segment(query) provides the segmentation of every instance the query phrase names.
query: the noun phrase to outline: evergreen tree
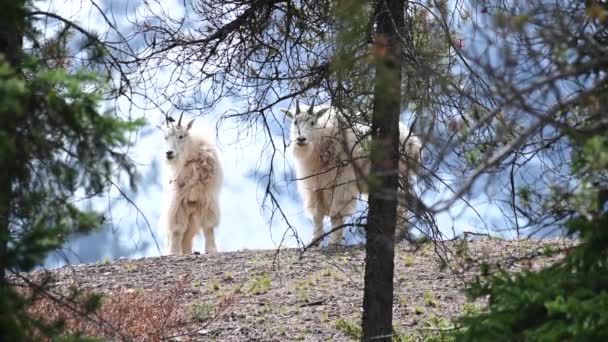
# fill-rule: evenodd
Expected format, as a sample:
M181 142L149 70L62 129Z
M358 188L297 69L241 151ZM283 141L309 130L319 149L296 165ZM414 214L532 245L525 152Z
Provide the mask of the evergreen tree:
M545 255L559 253L563 256L557 263L539 271L526 270L516 274L484 267L485 273L476 278L467 293L474 299L488 298L488 306L483 311L465 316L459 320L461 327L454 335L457 341L600 341L608 339L608 118L606 111L608 104L608 62L606 51L608 44L608 5L602 1L571 2L558 3L539 1L520 6L504 6L498 2L483 2L485 12L493 18L493 28L501 34L505 48L499 56L505 61L520 61L493 66L487 82L503 85L497 97L519 99L510 103L510 110L535 115L542 128L541 135L529 135L522 153L535 153L543 170L538 179L551 181L549 189L528 182L513 190L513 205L520 217L540 225L540 231L565 228L568 236L578 240L575 247L562 251L547 249ZM491 66L478 61L481 68L488 71ZM519 83L521 77L531 81Z
M120 149L129 143L127 135L141 126L142 122L124 120L102 109L102 99L113 90L108 88L107 79L71 64L67 47L76 25L66 22L56 33L38 32L35 27L33 4L23 1L2 1L0 15L0 134L0 310L0 339L4 341L28 341L47 336L51 337L61 334L61 322L46 322L28 315L27 308L36 297L45 293L44 286L35 286L32 294L18 293L7 275L29 271L41 264L48 253L60 247L67 238L75 234L84 234L100 227L105 221L101 214L81 208L76 201L80 198L95 196L103 191L120 172L134 180L133 165ZM94 35L87 33L82 49L93 59L104 59L104 49ZM89 309L94 309L99 297L86 297Z

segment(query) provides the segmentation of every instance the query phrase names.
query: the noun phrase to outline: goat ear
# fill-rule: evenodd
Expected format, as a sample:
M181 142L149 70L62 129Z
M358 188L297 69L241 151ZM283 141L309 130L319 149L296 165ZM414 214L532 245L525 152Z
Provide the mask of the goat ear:
M330 109L328 108L324 108L322 109L317 112L316 112L315 116L318 118L320 117L324 114Z
M288 109L286 109L283 108L279 110L284 113L287 116L293 119L295 116L295 114Z
M194 118L192 119L188 122L188 123L186 127L186 130L190 130L192 127L195 120Z

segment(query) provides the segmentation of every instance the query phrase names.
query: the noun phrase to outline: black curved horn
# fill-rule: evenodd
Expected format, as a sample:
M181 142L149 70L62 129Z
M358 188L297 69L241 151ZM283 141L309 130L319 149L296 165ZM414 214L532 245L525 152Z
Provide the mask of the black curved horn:
M309 108L308 111L308 113L312 114L313 113L313 109L315 100L313 99L312 103Z
M181 122L183 115L183 110L178 120L177 127L181 127Z
M167 128L169 128L171 123L173 123L175 121L174 118L165 114L165 121Z

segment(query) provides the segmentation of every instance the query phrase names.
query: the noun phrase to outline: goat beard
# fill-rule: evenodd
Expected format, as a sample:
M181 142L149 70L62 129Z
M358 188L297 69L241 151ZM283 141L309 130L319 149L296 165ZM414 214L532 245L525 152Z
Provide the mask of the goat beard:
M306 159L312 156L314 148L314 147L313 143L309 142L309 143L301 145L296 143L294 146L293 151L294 155L300 158Z

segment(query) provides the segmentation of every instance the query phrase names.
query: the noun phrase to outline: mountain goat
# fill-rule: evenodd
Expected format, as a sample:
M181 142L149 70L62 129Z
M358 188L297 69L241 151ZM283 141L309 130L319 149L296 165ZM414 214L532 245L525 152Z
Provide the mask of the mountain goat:
M205 253L213 254L217 252L215 241L214 230L220 220L219 199L220 190L223 180L223 172L216 146L212 144L207 135L196 129L192 129L194 118L184 127L181 123L183 112L177 123L171 118L166 118L165 127L157 126L163 131L166 143L165 159L169 174L169 178L165 185L167 194L162 221L168 235L168 247L171 254L183 255L192 253L192 247L194 236L202 230L205 241Z
M305 111L301 111L297 100L295 113L287 109L280 109L285 115L293 119L290 131L291 141L294 145L293 150L298 187L300 193L303 198L306 209L312 217L314 225L313 242L319 242L324 233L323 228L323 221L326 215L330 217L332 228L330 239L330 245L340 244L343 238L343 229L339 229L344 223L344 217L354 214L359 196L368 192L367 185L363 178L370 174L370 161L364 150L361 137L368 134L371 128L357 124L351 124L332 107L313 110L314 103ZM409 133L409 129L400 123L401 160L399 166L401 176L410 176L415 170L421 157L421 141Z

